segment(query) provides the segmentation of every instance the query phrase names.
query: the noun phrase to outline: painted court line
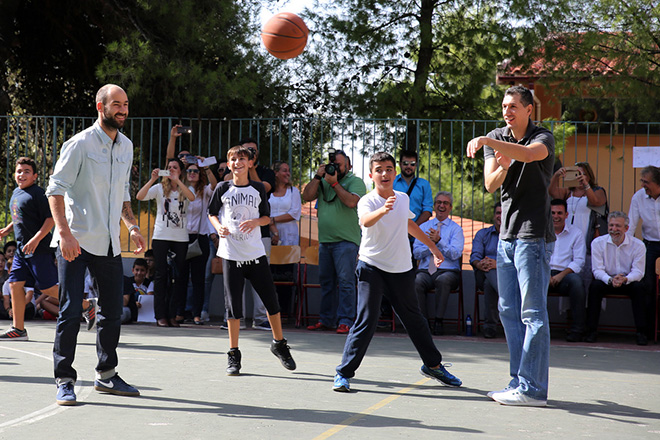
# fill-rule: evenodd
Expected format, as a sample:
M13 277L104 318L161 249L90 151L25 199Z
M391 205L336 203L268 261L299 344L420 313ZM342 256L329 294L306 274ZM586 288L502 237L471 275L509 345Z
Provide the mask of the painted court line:
M341 422L313 439L316 440L322 440L327 439L366 416L372 414L384 406L392 402L400 397L417 388L430 380L430 378L425 378L404 389L402 389L393 394L363 411Z
M0 432L4 432L8 428L23 425L30 424L54 415L67 409L54 403L53 404L20 417L5 422L0 425ZM0 349L12 351L33 356L50 361L52 361L52 356L48 356L24 350L2 346L0 346ZM77 384L76 389L77 401L82 402L91 392L91 387L83 387ZM79 375L77 383L82 383L83 381Z

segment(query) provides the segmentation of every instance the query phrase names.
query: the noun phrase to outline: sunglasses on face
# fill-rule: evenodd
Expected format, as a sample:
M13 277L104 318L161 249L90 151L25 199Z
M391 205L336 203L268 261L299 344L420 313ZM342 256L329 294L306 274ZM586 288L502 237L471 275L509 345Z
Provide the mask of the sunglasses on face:
M185 171L189 174L199 174L200 172L200 170L198 169L189 169Z
M451 206L451 202L447 201L435 201L434 204L437 205L444 205Z
M416 161L402 161L403 166L416 166Z

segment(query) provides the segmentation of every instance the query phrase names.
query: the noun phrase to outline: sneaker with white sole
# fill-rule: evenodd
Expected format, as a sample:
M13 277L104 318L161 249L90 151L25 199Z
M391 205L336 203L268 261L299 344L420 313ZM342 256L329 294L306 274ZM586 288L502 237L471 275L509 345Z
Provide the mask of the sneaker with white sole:
M487 397L491 398L492 399L494 394L497 393L502 393L515 389L514 387L507 385L504 389L496 391L491 391L487 393Z
M6 330L0 333L0 340L23 340L28 341L28 334L26 329L21 330L17 329L12 325Z
M529 396L523 393L518 388L502 392L497 392L493 394L491 398L502 405L515 406L522 406L543 407L547 406L547 399L540 399Z
M116 374L110 378L106 379L96 379L94 383L94 389L97 391L104 392L117 395L128 396L139 396L140 394L138 390L134 387L128 384Z
M431 368L423 364L419 372L424 376L429 377L435 379L444 384L450 386L459 387L462 385L462 381L458 378L447 371L445 367L451 367L451 363L446 363L448 364L441 365L437 368Z
M336 374L334 378L333 390L339 392L350 392L350 379L347 378L339 374Z
M87 331L90 331L95 328L97 323L98 309L98 298L88 298L89 305L83 312L83 316L87 324Z
M269 322L267 321L266 321L258 323L254 322L252 326L253 329L267 331L271 331L271 326Z

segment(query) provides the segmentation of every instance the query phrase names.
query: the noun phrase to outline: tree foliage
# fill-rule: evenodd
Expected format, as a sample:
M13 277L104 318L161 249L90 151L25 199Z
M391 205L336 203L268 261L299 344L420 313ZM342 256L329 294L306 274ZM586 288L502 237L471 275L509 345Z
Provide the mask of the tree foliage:
M657 120L660 115L656 103L660 96L660 6L657 1L641 0L601 0L590 2L571 0L554 0L561 11L559 16L546 15L543 20L547 26L548 36L540 44L526 51L526 66L540 60L545 83L554 86L556 95L601 98L601 102L593 104L602 110L598 116L603 116L608 107L615 110L606 119L628 122Z
M256 23L260 3L250 2L203 0L96 0L92 2L73 0L3 0L0 4L0 59L5 67L0 79L0 110L4 113L22 113L60 115L80 115L92 108L93 96L100 85L106 82L118 83L128 91L133 115L215 117L244 117L268 114L279 114L286 90L279 85L281 80L271 58L259 51L259 27Z
M425 118L480 119L496 116L501 95L494 87L497 62L516 54L525 43L526 33L517 30L502 8L503 2L421 0L396 2L389 0L338 0L330 4L317 0L313 8L306 10L305 16L314 32L314 44L306 55L310 68L303 74L307 87L298 91L320 112L364 116Z

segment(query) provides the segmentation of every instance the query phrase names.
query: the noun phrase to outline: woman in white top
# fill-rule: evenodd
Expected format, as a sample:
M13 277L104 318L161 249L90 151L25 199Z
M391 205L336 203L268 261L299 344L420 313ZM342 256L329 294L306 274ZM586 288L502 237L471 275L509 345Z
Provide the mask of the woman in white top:
M550 181L549 192L552 198L566 200L569 215L565 223L570 227L578 227L585 238L587 250L587 259L580 275L587 290L592 277L591 270L590 245L593 238L607 233L607 230L601 231L597 229L592 216L592 208L606 207L607 201L605 190L597 184L595 176L591 167L588 162L579 162L574 165L579 168L578 186L566 188L559 186L560 181L566 174L566 168L562 167L554 173Z
M271 167L275 173L275 185L269 199L271 221L270 228L272 245L299 245L299 232L298 223L301 213L301 196L298 188L291 185L291 176L289 164L282 161L276 161ZM271 271L275 280L281 280L290 281L294 276L294 264L284 265L271 266ZM281 309L286 312L290 309L292 293L292 286L277 286L277 290Z
M269 198L269 202L271 211L271 239L273 245L299 245L299 234L298 223L301 213L301 198L299 190L291 185L291 175L289 166L286 162L278 161L271 166L275 174L275 186Z
M213 228L208 219L208 208L211 196L217 184L217 180L211 171L206 167L201 168L196 164L189 164L186 169L189 188L195 195L195 200L189 203L187 215L187 227L189 235L189 244L197 240L202 251L202 255L186 260L185 276L187 281L190 277L192 284L192 311L195 325L203 324L201 317L205 291L206 266L209 255L209 236L213 232ZM179 315L183 315L183 310L179 310ZM202 160L205 158L197 158Z
M155 316L158 326L171 326L178 327L183 316L176 317L177 311L182 308L181 304L185 304L187 285L185 266L189 237L186 225L186 215L189 201L195 200L195 195L180 178L184 167L181 161L175 158L169 158L167 164L168 176L163 176L160 184L153 184L158 180L160 169L153 169L150 179L140 190L135 197L139 200L147 200L156 199L157 211L152 240L152 247L154 255L155 274L154 285L154 304ZM168 250L175 253L175 261L176 275L172 292L168 289L167 262Z

